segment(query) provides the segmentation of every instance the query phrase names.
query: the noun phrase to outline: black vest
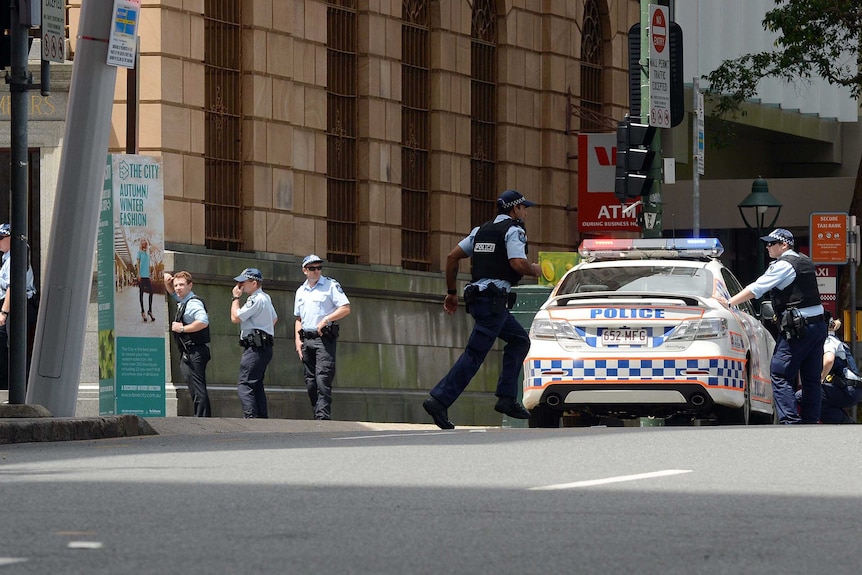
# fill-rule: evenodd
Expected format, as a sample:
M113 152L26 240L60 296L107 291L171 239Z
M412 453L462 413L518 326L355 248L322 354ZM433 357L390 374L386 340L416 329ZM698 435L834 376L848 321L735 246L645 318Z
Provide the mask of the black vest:
M210 342L210 330L208 324L205 328L196 332L174 333L178 346L182 350L191 346L205 344ZM206 307L204 302L199 296L193 296L178 306L177 313L174 320L183 323L183 325L187 325L183 319L188 302L194 299L200 301L206 312Z
M520 221L509 218L496 223L492 221L483 224L478 230L474 239L472 262L472 278L474 282L483 279L496 279L508 281L512 286L517 285L522 276L515 271L510 265L505 242L505 236L511 226L524 227Z
M775 309L779 317L787 308L802 308L822 304L817 284L815 264L805 255L790 255L784 254L778 260L785 260L793 266L796 276L793 282L784 289L774 288L770 291Z

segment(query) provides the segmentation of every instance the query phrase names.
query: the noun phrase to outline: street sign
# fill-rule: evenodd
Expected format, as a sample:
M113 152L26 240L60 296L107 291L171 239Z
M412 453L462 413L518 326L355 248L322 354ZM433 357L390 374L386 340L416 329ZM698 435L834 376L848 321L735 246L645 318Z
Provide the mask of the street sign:
M134 68L137 46L137 26L139 21L141 0L114 0L112 23L108 48L107 65L129 68Z
M66 11L65 0L42 0L41 20L42 44L42 60L60 63L65 62L65 41Z
M817 264L846 264L848 260L848 214L841 212L836 213L810 213L811 260Z
M649 36L650 40L649 77L650 90L649 107L649 125L662 128L670 128L672 124L671 117L670 90L671 86L670 69L670 53L668 37L668 11L667 7L649 4L649 19L650 23Z

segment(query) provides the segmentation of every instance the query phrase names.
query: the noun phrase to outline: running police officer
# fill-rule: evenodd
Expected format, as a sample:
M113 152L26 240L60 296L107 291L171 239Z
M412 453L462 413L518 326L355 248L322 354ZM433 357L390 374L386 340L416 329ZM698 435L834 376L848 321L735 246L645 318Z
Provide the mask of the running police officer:
M460 260L472 256L472 282L465 288L464 297L468 313L474 317L475 324L464 352L446 375L430 392L431 397L423 402L423 407L440 429L451 429L455 426L448 418L448 409L465 389L478 370L497 338L506 342L503 353L502 368L497 385L495 410L516 419L527 419L530 415L517 400L518 375L530 345L528 334L510 312L510 288L518 283L523 275L538 277L541 268L526 259L527 241L523 220L528 207L536 205L514 190L506 190L497 200L497 217L475 229L447 255L446 270L447 295L444 301L444 308L448 314L454 314L458 306L458 297L455 287Z
M188 388L193 404L195 417L211 417L211 407L206 385L206 367L211 358L209 346L210 336L208 314L203 300L192 292L193 283L191 274L186 271L180 271L175 274L164 272L164 282L167 293L172 294L178 303L176 315L170 327L181 355L180 369Z
M241 360L238 382L238 394L245 418L268 418L267 402L264 387L264 377L266 369L272 358L274 338L274 326L277 321L277 315L270 298L262 289L263 278L261 272L254 268L247 268L238 276L233 279L238 283L232 288L231 317L232 323L241 324L240 344L244 349ZM243 293L248 295L244 305L240 306L239 299Z
M303 258L302 268L307 280L296 290L294 314L295 316L296 350L303 364L305 382L314 413L314 419L331 420L332 382L335 375L336 355L336 343L339 332L338 321L351 313L350 303L341 286L336 280L322 275L323 259L313 254Z
M820 377L824 344L827 334L827 327L817 285L815 266L808 257L794 251L794 236L786 229L779 228L760 238L765 243L768 254L774 260L763 275L727 301L727 305L737 305L770 292L781 329L771 363L771 375L774 403L781 423L789 424L804 423L816 423L820 420L821 406ZM799 374L802 383L801 413L797 413L794 384Z

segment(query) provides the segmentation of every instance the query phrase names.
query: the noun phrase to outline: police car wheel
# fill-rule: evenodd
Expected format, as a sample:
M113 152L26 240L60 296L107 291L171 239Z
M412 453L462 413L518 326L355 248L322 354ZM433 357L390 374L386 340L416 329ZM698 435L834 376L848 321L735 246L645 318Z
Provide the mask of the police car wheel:
M535 406L530 412L528 423L529 428L559 428L562 417L562 412L552 408L543 403Z
M746 377L744 392L744 398L743 405L737 408L726 406L715 406L720 424L750 425L751 421L751 403L749 377Z

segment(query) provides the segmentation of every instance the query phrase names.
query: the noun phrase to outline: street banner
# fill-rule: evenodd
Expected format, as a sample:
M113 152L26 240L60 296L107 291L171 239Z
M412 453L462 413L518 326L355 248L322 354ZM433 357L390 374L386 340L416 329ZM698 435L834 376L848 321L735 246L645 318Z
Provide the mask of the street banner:
M161 159L149 156L117 154L108 156L102 197L98 237L97 277L98 281L99 365L99 415L132 414L150 417L165 415L165 393L166 367L165 363L166 305L163 278L164 232L164 195Z

